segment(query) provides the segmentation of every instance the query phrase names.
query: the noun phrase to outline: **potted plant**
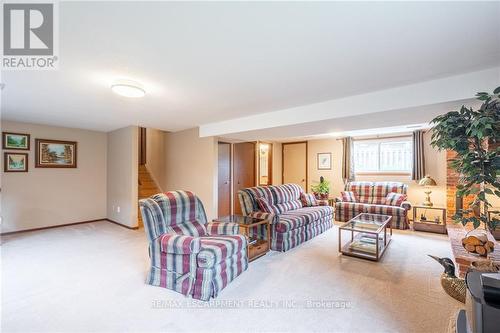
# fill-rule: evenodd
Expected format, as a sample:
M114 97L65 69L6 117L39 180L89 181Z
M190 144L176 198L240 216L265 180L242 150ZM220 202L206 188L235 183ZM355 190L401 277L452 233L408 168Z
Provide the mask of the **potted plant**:
M458 111L452 111L432 119L432 146L437 148L455 151L457 156L450 161L450 166L456 170L460 176L457 188L457 197L472 196L473 201L468 209L458 210L453 217L454 222L464 225L471 223L475 229L482 225L484 229L495 230L500 223L499 219L495 217L496 212L490 210L492 206L488 199L489 195L500 197L500 181L497 177L500 166L500 160L498 144L500 140L500 86L494 90L493 95L482 91L476 94L477 99L483 102L478 110L464 106Z
M313 192L316 198L320 200L324 200L328 199L330 188L330 182L326 180L325 180L323 176L320 177L320 181L319 183L315 185L311 185L311 189Z

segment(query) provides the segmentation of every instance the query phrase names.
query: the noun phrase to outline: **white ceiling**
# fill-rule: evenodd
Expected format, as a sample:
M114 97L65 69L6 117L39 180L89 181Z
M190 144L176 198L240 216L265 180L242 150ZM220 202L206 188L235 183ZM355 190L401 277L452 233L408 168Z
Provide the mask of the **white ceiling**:
M350 3L328 2L252 2L185 3L91 2L62 2L60 6L60 65L58 71L3 71L1 80L7 85L2 92L2 119L16 120L107 131L130 125L140 125L173 131L221 121L279 110L460 74L500 65L500 2ZM133 100L114 95L108 87L115 78L130 78L142 82L147 92L146 98Z

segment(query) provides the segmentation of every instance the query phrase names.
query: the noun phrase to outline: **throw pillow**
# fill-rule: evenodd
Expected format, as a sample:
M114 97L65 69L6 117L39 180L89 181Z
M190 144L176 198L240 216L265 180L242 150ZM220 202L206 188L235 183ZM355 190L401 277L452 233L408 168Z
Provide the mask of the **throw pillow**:
M395 206L401 206L402 202L406 200L407 199L407 195L393 192L391 192L387 194L385 202L386 205Z
M261 210L268 213L272 213L279 216L280 212L278 207L271 204L269 202L266 198L262 197L257 198L257 202Z
M302 204L303 207L307 207L318 206L318 202L315 197L314 194L301 192L300 197Z
M354 192L352 191L342 191L341 193L342 201L345 202L357 202L357 199Z

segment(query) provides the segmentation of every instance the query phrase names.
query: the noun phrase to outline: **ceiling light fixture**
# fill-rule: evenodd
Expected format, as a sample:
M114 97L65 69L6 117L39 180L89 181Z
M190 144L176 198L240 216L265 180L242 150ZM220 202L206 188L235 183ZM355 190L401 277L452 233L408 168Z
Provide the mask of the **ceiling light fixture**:
M133 98L137 98L144 97L146 93L142 85L138 82L131 80L121 79L115 81L111 86L112 91L117 94L126 97Z

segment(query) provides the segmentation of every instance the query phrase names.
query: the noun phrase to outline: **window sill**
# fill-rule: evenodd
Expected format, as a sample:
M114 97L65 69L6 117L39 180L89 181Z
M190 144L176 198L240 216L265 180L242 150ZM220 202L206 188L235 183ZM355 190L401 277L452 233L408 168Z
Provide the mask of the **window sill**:
M411 175L411 173L407 172L380 172L374 171L376 172L359 172L355 173L355 176L406 176L410 177Z

